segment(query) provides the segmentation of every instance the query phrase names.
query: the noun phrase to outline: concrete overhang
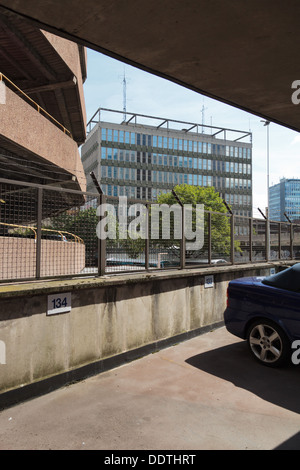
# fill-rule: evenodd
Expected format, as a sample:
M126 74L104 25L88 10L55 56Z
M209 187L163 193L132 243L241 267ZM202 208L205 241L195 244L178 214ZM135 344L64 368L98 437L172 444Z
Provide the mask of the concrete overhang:
M161 2L150 0L107 1L101 0L55 0L39 1L0 0L0 12L9 16L17 14L33 22L43 29L76 41L83 45L177 83L200 93L297 131L300 131L300 107L292 103L292 83L300 78L300 64L298 57L300 4L299 0L208 0L165 0Z

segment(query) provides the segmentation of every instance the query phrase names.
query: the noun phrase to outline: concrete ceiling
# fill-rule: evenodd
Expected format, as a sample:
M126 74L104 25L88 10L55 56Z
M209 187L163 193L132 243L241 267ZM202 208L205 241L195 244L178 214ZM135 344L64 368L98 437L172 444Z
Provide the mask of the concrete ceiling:
M195 91L295 130L300 131L300 107L292 103L292 83L300 78L300 64L298 51L300 42L300 0L171 0L129 0L125 1L113 0L42 0L0 0L0 11L9 16L18 14L42 28L76 41L83 45L182 85Z

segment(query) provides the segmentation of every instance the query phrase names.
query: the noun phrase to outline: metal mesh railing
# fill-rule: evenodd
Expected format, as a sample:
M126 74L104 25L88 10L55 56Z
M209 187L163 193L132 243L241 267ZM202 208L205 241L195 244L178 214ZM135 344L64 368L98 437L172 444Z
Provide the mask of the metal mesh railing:
M186 206L167 206L136 200L107 197L99 193L83 192L0 179L0 281L7 282L18 280L98 275L139 271L176 269L277 260L300 259L300 225L238 216L227 213L218 213L210 211L196 212L187 212Z

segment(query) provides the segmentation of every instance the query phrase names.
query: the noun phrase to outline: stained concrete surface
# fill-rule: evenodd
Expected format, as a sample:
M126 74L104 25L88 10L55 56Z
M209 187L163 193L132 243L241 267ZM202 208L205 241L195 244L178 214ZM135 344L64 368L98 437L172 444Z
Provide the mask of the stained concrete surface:
M259 365L250 357L245 343L229 334L223 327L99 375L4 410L0 414L0 450L45 450L50 449L85 450L243 450L300 449L300 412L300 367L291 366L285 369L275 370Z

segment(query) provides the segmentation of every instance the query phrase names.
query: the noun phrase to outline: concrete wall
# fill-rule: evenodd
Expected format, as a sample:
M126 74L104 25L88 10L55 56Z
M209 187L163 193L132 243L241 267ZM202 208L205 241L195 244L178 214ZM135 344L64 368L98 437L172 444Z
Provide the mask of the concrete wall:
M6 100L5 105L0 105L0 134L6 139L13 142L21 149L23 148L46 161L52 163L69 171L76 176L80 187L83 192L86 188L86 182L80 157L77 143L60 129L10 89L6 86Z
M35 278L36 274L36 243L34 239L19 238L11 237L0 237L0 280ZM41 239L41 276L56 276L78 274L85 268L85 245L77 243Z
M224 267L210 269L178 271L97 278L57 281L28 284L0 286L0 341L6 348L5 364L0 365L0 406L20 399L18 394L27 396L49 390L57 384L62 385L76 379L81 379L127 360L200 333L204 327L220 324L223 320L223 313L226 306L226 290L229 281L234 278L252 275L265 275L270 273L270 264L261 264L256 266ZM71 292L71 311L51 316L47 315L47 304L48 294ZM204 288L205 275L214 275L214 287Z

